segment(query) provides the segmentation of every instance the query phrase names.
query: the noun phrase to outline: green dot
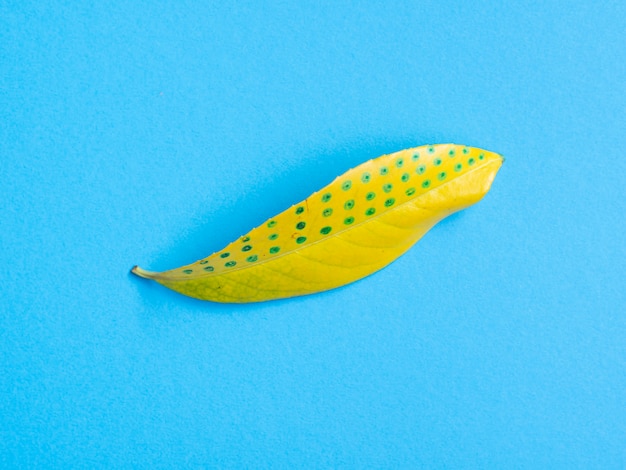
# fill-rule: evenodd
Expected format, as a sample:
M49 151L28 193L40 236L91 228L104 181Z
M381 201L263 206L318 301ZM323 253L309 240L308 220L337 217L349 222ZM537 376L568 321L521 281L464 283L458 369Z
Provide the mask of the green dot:
M326 226L321 229L320 232L322 235L326 235L330 233L332 229L330 226Z
M246 252L251 250L252 248L252 246L250 245L246 245L242 247L242 251Z
M354 217L351 216L344 219L344 223L345 225L349 225L353 223L354 221Z
M426 166L424 165L419 165L416 169L416 173L420 175L423 174L426 170Z
M237 264L236 261L229 261L225 263L225 266L228 267L232 267L236 265Z
M484 155L482 152L479 156L479 159L482 160L484 159Z
M365 211L365 215L368 216L370 216L374 214L376 212L375 208L369 208Z
M303 213L304 211L304 207L300 206L296 208L295 213L298 215Z
M422 183L422 187L424 188L428 188L430 185L430 180L426 180Z
M401 178L401 179L403 182L407 182L408 181L410 177L409 173L404 173Z
M384 176L388 174L388 168L383 166L383 167L380 168L380 175Z
M386 207L390 207L391 206L395 203L395 199L394 198L390 198L386 200L384 204L385 204Z
M366 200L370 201L376 197L376 194L373 192L368 192L366 195Z
M341 189L345 191L349 190L352 186L352 182L350 180L346 180L348 181L343 182L341 186Z
M301 230L305 228L306 224L306 223L302 221L300 222L296 225L296 229Z
M443 161L439 158L436 158L434 161L434 165L439 166L442 162Z
M184 272L182 273L186 274L190 274L194 271L191 269L186 269L182 271Z
M278 238L278 234L276 233L272 233L274 234L270 234L268 237L269 240L274 240Z
M305 242L306 241L306 237L302 236L296 239L296 243L301 244Z
M222 258L226 258L230 256L230 253L228 252L224 252L226 253L223 253L219 256Z
M411 187L412 188L408 188L405 192L407 196L412 196L416 192L415 188Z
M322 202L326 203L327 202L332 198L332 194L330 193L325 193L322 197Z
M450 157L454 157L456 153L455 149L450 149L452 150L449 150L448 154Z
M417 161L419 158L419 153L415 153L412 157L413 162L414 161Z
M324 217L328 217L333 214L333 209L331 208L326 208L328 209L324 209L324 212L323 210L322 214Z
M208 263L208 260L202 260L198 263L200 264L204 264L203 265Z
M277 222L274 220L267 222L267 227L271 228L275 226Z
M212 272L214 271L214 267L212 266L207 266L204 268L203 269L208 272Z
M430 153L434 153L435 149L434 150L434 145L433 147L432 145L428 147L428 152Z
M256 262L258 260L258 256L256 255L252 255L246 258L247 263L248 262Z
M466 146L464 149L463 147L463 153L466 154L470 151L469 150Z
M396 167L401 168L403 166L404 162L403 158L398 158L395 163L396 165Z
M469 158L468 161L468 163L470 166L474 164L475 163L475 159L473 158Z
M280 251L280 247L276 246L272 247L271 247L269 251L270 251L271 254L275 254L279 252Z
M446 173L444 172L442 172L438 174L438 179L440 180L444 180L446 177Z
M461 171L462 167L462 164L461 163L457 163L454 167L454 171L458 172Z
M354 207L355 203L356 202L352 199L349 200L344 203L344 207L346 210L350 210Z
M388 193L393 189L393 185L390 183L386 183L388 184L384 184L382 188L384 192Z
M366 172L362 174L361 178L362 182L367 183L371 180L371 176L369 172Z

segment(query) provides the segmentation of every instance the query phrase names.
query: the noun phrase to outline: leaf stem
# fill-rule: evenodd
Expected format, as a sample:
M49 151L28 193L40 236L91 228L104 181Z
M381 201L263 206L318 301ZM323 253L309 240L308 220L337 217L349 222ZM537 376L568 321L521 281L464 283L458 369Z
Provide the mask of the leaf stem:
M154 279L157 277L158 273L152 271L148 271L143 269L136 265L131 269L132 273L140 277L147 279Z

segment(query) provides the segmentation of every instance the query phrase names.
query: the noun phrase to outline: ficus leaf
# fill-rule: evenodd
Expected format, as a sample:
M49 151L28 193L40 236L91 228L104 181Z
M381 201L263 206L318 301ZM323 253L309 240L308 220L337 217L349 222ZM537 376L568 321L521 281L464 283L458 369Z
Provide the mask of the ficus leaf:
M406 251L440 220L479 201L489 190L492 182L503 161L501 155L476 148L452 144L440 144L412 148L370 160L348 171L308 198L277 215L212 255L189 265L160 273L147 271L135 266L131 271L142 277L154 280L178 292L196 298L218 302L239 303L263 301L314 293L341 286L362 278L386 266Z

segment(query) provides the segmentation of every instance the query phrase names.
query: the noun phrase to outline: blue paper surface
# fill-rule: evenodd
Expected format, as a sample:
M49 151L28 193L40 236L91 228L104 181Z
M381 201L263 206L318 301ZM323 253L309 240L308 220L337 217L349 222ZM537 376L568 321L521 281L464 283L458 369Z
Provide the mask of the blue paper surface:
M626 465L626 302L625 197L626 75L625 6L624 2L529 2L235 2L219 6L206 2L1 2L0 13L0 468L622 468ZM383 271L347 287L317 295L260 304L223 305L193 300L128 274L134 263L153 270L169 269L204 257L367 159L419 144L457 142L500 152L508 159L482 202L438 225L404 256Z

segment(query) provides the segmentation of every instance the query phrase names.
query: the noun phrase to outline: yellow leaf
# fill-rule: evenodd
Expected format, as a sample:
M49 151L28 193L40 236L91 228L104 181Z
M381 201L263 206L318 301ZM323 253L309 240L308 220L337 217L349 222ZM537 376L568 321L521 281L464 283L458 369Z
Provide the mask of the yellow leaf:
M319 191L269 220L219 251L192 264L160 273L147 271L135 266L132 272L142 277L154 280L185 295L210 301L236 303L263 301L314 293L341 286L362 278L386 266L406 251L440 220L479 201L487 192L503 161L501 155L481 149L452 144L440 144L413 148L373 159L350 170Z

